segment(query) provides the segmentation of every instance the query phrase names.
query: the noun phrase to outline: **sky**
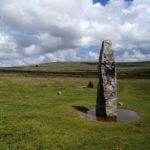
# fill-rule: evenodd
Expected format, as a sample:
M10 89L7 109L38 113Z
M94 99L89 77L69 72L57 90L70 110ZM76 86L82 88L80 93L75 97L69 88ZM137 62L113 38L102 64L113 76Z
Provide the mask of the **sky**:
M98 61L102 40L108 39L112 40L115 59L117 62L140 61L150 61L150 0L60 0L33 0L29 1L21 0L0 0L1 9L0 10L0 65L1 67L29 65L34 64L47 63L59 61Z

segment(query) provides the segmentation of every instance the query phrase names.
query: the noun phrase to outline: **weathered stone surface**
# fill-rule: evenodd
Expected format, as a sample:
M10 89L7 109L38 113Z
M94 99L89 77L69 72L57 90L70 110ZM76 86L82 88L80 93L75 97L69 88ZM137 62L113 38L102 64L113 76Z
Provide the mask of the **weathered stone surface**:
M112 44L110 40L104 40L102 44L101 52L100 53L98 70L99 72L99 82L97 90L97 98L96 111L96 115L107 117L113 117L117 116L117 84L116 77L115 62L113 56Z

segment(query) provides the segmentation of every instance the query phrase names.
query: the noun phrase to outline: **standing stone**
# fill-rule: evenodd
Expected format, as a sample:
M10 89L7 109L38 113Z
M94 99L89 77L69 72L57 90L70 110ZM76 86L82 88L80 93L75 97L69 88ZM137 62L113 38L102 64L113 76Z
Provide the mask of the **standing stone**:
M97 99L96 110L96 114L97 116L110 117L116 117L117 115L117 84L116 77L115 62L113 56L112 44L110 40L104 40L102 44L99 60L98 73L99 71L99 81L97 91Z

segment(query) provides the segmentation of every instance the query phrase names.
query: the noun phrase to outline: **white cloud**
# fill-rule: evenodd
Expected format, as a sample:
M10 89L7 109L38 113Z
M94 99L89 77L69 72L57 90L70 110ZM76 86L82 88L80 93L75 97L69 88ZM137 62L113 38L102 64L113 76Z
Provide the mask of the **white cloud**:
M41 63L53 61L77 60L81 60L80 52L80 48L87 48L93 45L100 45L103 39L112 39L117 61L133 61L150 60L148 57L150 53L150 2L149 0L134 0L130 5L124 0L111 0L104 6L99 3L93 5L92 0L54 0L56 1L48 0L34 0L30 1L18 0L1 0L0 3L1 8L0 11L0 64L1 66L21 65L36 63ZM96 60L99 54L91 50L87 49L84 60Z
M120 62L126 62L127 60L130 61L136 61L134 62L138 61L141 61L146 60L144 61L149 61L150 55L150 54L146 55L142 54L139 50L133 50L131 55L130 52L126 51L124 52L122 57L118 56L117 55L117 60Z
M92 51L89 51L86 57L86 61L94 61L92 60L98 61L99 55L96 53Z

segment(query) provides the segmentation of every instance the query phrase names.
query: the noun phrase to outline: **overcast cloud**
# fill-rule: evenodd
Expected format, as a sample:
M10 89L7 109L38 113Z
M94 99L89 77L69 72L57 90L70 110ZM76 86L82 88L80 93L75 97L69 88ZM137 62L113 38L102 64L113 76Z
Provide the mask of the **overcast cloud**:
M93 4L93 0L33 0L29 1L21 0L0 0L0 66L15 66L41 63L57 61L97 61L102 40L105 39L111 39L113 42L113 47L115 51L115 56L117 61L145 61L150 60L150 0L133 0L131 4L124 0L111 0L104 6L99 3Z

